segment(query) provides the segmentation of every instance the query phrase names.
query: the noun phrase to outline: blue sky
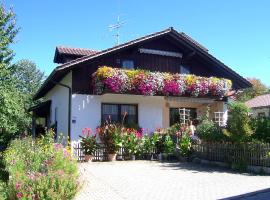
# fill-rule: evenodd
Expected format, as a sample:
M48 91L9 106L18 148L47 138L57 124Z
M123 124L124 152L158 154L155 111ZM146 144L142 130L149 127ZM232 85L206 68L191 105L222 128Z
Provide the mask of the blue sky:
M164 1L160 0L102 0L96 1L92 0L47 0L43 1L31 0L2 0L6 6L12 5L18 17L18 26L22 28L17 37L17 42L13 47L16 53L16 60L24 58L32 60L48 75L56 65L53 62L54 50L57 45L62 45L76 47L88 48L100 50L110 47L115 44L114 33L108 30L108 26L115 23L118 15L127 23L120 30L122 42L173 26L176 30L184 32L202 44L209 49L211 54L215 56L243 76L259 78L270 87L270 1L266 0L254 1L256 0L228 0L224 1L210 0L168 0Z

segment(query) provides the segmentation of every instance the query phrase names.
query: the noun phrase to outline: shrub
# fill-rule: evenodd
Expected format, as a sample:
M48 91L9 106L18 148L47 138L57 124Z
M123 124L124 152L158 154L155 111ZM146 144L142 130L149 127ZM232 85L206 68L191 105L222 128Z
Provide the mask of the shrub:
M187 134L183 134L179 142L180 155L186 157L187 155L188 157L191 152L191 139L189 135Z
M270 119L264 118L262 119L253 119L253 125L254 133L252 137L252 138L265 142L269 143L270 141Z
M204 119L197 127L197 133L200 139L207 141L218 141L225 140L226 138L226 137L217 126L214 122L208 119Z
M168 134L164 136L163 139L164 153L168 154L173 153L175 146L173 141L170 135Z
M98 148L98 145L96 139L96 135L92 135L92 133L91 129L87 128L86 128L81 132L83 132L81 137L82 139L81 144L82 148L84 151L85 155L93 155L94 151Z
M251 121L250 120L249 114L249 110L247 106L245 106L245 104L238 102L236 102L229 105L229 114L227 124L227 129L230 134L232 140L236 142L238 142L247 141L251 135L252 133L252 131L250 125Z
M72 159L69 149L65 148L59 143L53 144L53 135L50 131L42 138L36 141L29 137L19 140L13 140L5 153L4 158L6 168L9 173L10 177L6 185L5 194L8 199L59 199L72 199L78 190L78 172L76 160Z

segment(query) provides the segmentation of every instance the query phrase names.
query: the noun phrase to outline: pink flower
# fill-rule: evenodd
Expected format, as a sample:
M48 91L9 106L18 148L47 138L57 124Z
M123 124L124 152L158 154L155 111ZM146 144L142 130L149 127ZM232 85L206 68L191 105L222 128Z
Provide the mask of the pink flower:
M19 182L16 183L16 188L17 190L20 189L22 184Z
M84 128L82 131L82 135L87 137L91 136L92 132L92 129L90 128Z
M19 191L16 195L17 198L22 198L23 196L24 195L20 192Z
M137 131L135 134L137 138L142 138L142 132Z
M61 144L57 143L54 144L54 149L57 150L58 150L63 146Z

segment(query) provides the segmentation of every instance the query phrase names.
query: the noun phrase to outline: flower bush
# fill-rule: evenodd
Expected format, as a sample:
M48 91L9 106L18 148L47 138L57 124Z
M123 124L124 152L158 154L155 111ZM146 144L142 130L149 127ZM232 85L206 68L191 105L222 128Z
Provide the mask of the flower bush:
M79 136L82 138L81 143L81 145L84 151L85 155L93 155L94 151L98 148L98 145L96 139L96 135L92 135L92 130L89 128L84 128L82 132L82 136Z
M42 138L36 141L29 137L19 140L19 139L12 141L9 147L4 154L4 159L7 171L9 172L9 179L5 186L5 190L0 192L5 196L6 199L42 199L46 200L61 199L73 199L79 187L78 180L78 175L77 162L72 157L69 149L65 148L59 143L53 143L53 133L48 133Z
M123 93L143 95L153 95L176 96L192 96L196 97L201 96L224 96L231 88L232 84L230 80L222 78L211 77L209 78L192 75L176 74L165 73L157 72L153 72L142 70L130 70L115 68L105 66L99 68L93 75L93 79L95 87L95 92L98 94L102 94L107 92L114 93Z

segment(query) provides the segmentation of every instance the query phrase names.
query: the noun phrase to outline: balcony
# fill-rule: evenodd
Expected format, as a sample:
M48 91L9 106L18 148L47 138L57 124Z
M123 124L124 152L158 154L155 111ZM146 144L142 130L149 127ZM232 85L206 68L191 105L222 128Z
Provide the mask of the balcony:
M152 72L143 70L128 70L104 66L99 68L93 75L94 93L98 95L107 93L122 94L130 94L150 96L167 96L202 97L221 98L225 96L231 89L232 83L230 80L224 78L210 77L211 78L197 76L193 75L177 74L156 72Z

